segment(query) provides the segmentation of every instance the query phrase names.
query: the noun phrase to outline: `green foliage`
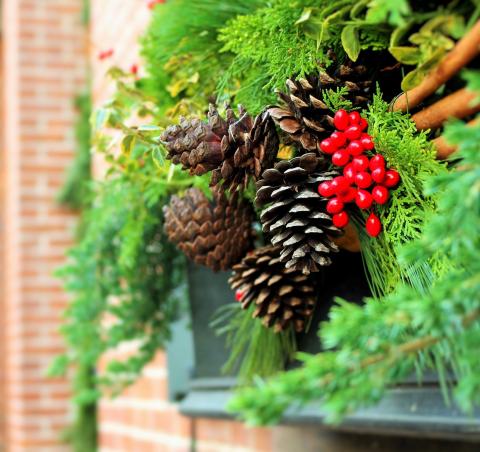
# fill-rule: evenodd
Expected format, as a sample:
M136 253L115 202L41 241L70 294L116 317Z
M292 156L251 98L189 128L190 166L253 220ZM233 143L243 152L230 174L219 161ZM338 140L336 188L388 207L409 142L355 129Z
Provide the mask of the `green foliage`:
M273 88L283 87L285 80L293 75L305 75L316 71L318 67L318 60L325 62L325 58L317 51L315 43L293 25L301 15L303 8L319 3L315 0L274 0L271 4L245 15L239 16L231 21L220 32L219 39L224 45L222 49L225 52L232 52L235 56L228 70L221 78L220 91L234 91L237 85L241 86L236 98L252 112L258 112L267 104L274 100L274 93Z
M231 61L231 55L220 53L221 44L217 39L219 29L230 19L238 14L244 14L255 9L264 0L244 0L236 1L200 0L193 2L186 0L170 0L164 4L154 9L152 20L142 40L142 53L150 79L149 83L161 109L172 106L182 99L199 104L204 109L208 100L214 93L217 80Z
M88 201L88 184L91 179L91 130L90 125L91 105L90 92L77 96L75 102L78 112L78 116L75 125L75 134L77 146L74 160L69 169L67 175L66 180L57 198L60 203L76 210L84 207Z
M380 301L369 299L363 308L343 301L331 312L330 321L320 327L320 338L327 351L315 356L303 355L304 366L240 392L231 403L231 409L253 424L267 424L277 422L288 407L319 400L329 414L329 420L335 422L356 409L378 402L389 386L399 382L416 370L419 377L428 369L436 369L444 388L445 396L453 395L460 408L468 412L480 403L480 369L477 357L480 338L480 262L477 257L480 249L480 157L478 150L480 126L468 127L463 123L457 122L448 126L445 133L448 141L459 146L459 156L463 158L457 170L429 176L425 196L435 196L439 199L437 211L431 216L419 238L402 248L400 256L405 265L430 261L440 254L450 261L449 271L435 278L429 290L421 291L400 283L394 292ZM447 385L445 378L446 368L454 372L454 381Z
M80 352L69 354L71 360L95 364L105 351L116 348L124 342L134 341L138 344L136 354L123 362L112 360L104 373L97 374L97 380L117 392L125 384L131 383L157 350L169 337L169 324L175 314L174 291L181 281L182 262L175 249L163 235L161 206L166 201L162 198L168 195L159 184L145 185L141 179L157 171L152 157L145 156L144 168L138 168L138 179L120 175L98 186L94 205L87 215L87 226L84 239L70 252L71 261L59 273L66 281L66 288L76 296L66 312L67 320L62 330L68 344ZM81 393L75 396L80 404L90 400L90 394Z
M259 321L252 316L255 307L253 303L248 309L243 310L238 302L220 309L211 325L219 335L226 335L226 342L231 351L229 359L222 370L226 373L233 373L239 377L242 383L250 382L253 377L269 377L284 369L286 363L292 360L297 348L295 334L292 329L282 332L276 333L271 329L266 327Z
M424 1L348 0L272 0L263 7L233 19L220 31L219 40L224 43L223 51L232 52L235 57L221 79L218 92L236 92L236 99L247 106L252 112L259 112L265 105L274 101L273 89L283 88L286 78L314 73L322 66L328 65L327 51L332 48L341 59L347 54L353 61L358 58L362 50L379 50L388 49L403 64L416 67L404 78L403 89L410 88L419 83L464 33L465 25L475 8L474 17L480 14L479 6L470 0L453 0L440 6L435 2Z
M407 65L415 65L416 69L408 73L402 82L402 86L403 90L408 90L419 84L424 77L433 67L437 65L447 52L453 48L455 44L455 40L460 38L465 32L465 23L464 19L461 15L452 13L448 11L437 13L431 18L423 23L419 29L408 36L408 42L402 43L407 35L418 26L418 22L424 20L423 16L416 17L396 29L392 34L389 50L398 61Z
M74 371L72 382L75 406L75 423L65 435L77 452L95 450L96 436L95 412L97 400L105 390L115 395L126 385L134 381L144 367L169 337L169 327L185 297L184 285L184 259L164 236L162 208L171 194L195 184L204 188L205 180L199 177L194 180L165 161L164 151L158 144L158 136L164 128L154 125L131 125L141 118L148 117L164 127L169 121L158 116L158 110L150 97L145 93L143 84L115 67L109 73L117 85L115 94L105 106L97 110L92 119L92 134L97 150L109 165L105 181L88 184L90 204L86 205L82 218L83 234L79 242L69 253L69 261L57 274L64 279L66 289L72 294L72 300L66 312L62 331L69 350L52 362L50 375L63 375L70 366ZM115 351L124 346L134 347L135 353L126 359L115 359ZM119 132L124 136L119 144ZM101 371L98 365L103 357Z
M430 262L423 262L404 267L397 262L397 249L400 245L417 239L436 207L434 197L423 195L423 185L428 178L446 172L445 165L436 160L434 150L425 133L418 133L414 124L407 115L397 112L391 112L387 104L377 94L365 114L369 123L369 132L374 138L376 151L384 156L389 166L399 172L401 179L399 187L391 192L391 200L384 206L378 207L377 212L385 231L377 238L372 238L365 234L361 235L362 249L367 268L367 273L373 293L377 296L389 294L401 280L423 290L430 286L434 271L440 271L444 266L438 257ZM363 225L358 230L363 231ZM361 220L363 224L366 217Z

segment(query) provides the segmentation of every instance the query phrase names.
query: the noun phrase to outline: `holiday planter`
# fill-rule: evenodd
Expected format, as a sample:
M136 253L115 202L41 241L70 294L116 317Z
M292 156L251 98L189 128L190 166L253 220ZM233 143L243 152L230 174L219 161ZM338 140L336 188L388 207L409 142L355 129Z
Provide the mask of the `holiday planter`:
M223 336L216 335L210 324L218 309L232 302L235 295L228 283L230 274L226 272L215 273L205 267L190 265L188 272L191 320L190 328L182 333L193 337L194 363L186 393L180 404L180 411L187 416L199 417L230 418L226 406L236 387L237 378L223 374L221 369L230 356ZM413 376L403 384L391 389L385 398L375 407L359 411L346 417L340 425L328 428L356 432L467 440L480 440L480 411L469 417L454 406L447 406L440 389L437 376L429 373L420 387ZM370 293L362 268L360 253L340 252L324 276L329 282L328 288L322 295L322 303L316 306L308 333L297 334L299 351L316 353L321 352L317 335L318 323L328 318L328 313L336 296L357 303ZM282 422L290 424L324 424L326 415L319 403L287 411ZM178 354L172 349L172 360L178 360Z

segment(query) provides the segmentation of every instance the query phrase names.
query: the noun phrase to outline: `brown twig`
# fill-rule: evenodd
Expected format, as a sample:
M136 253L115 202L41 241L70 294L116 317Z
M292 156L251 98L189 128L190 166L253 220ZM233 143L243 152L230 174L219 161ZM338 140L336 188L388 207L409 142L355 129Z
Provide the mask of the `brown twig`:
M457 151L458 147L454 145L448 143L443 136L439 136L432 141L436 149L436 155L437 159L442 160L446 159L455 152ZM472 126L478 122L478 119L475 119L467 123L467 126Z
M478 95L464 88L453 93L443 98L442 99L412 116L412 119L415 123L418 130L433 129L440 127L445 121L451 117L459 118L463 118L480 111L480 104L472 104Z
M413 108L433 93L461 69L469 63L480 51L480 19L472 28L455 46L442 60L436 68L427 75L419 85L403 94L397 98L393 106L394 111L406 111Z

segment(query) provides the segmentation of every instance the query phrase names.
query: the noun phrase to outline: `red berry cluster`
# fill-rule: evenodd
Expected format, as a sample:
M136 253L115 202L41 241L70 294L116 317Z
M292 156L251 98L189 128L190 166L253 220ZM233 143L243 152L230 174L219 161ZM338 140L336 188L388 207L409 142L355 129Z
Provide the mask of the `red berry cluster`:
M341 228L346 227L350 219L345 209L345 204L354 202L362 210L370 210L374 203L381 205L385 204L389 198L389 189L394 188L401 181L398 172L392 169L387 169L384 157L379 154L375 154L369 158L364 152L374 150L374 143L371 136L367 133L368 125L367 121L356 111L349 113L344 110L338 110L334 117L334 125L336 129L329 137L320 143L320 149L326 154L331 155L332 162L335 166L343 167L343 175L326 182L321 183L318 188L319 194L330 199L327 204L327 211L333 215L332 219L335 226ZM372 211L366 222L366 232L374 238L380 234L382 227L380 220Z

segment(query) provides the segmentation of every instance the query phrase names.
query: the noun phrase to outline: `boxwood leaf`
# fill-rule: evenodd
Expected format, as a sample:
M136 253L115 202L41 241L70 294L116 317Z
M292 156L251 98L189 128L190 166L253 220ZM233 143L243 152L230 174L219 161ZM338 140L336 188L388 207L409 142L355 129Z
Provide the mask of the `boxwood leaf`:
M360 52L361 47L357 27L350 25L343 27L341 35L341 39L342 45L350 59L353 61L356 61Z

